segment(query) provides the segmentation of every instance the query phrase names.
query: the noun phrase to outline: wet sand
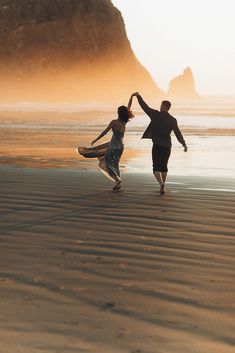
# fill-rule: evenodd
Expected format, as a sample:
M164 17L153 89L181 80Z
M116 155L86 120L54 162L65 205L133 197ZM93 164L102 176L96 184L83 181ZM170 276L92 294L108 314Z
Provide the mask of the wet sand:
M80 353L84 352L95 353L233 353L235 349L235 265L234 208L235 194L234 179L170 176L165 197L159 195L157 186L151 174L127 173L123 175L124 190L116 194L111 191L112 184L98 172L55 169L24 169L8 167L0 167L1 247L0 278L0 353Z

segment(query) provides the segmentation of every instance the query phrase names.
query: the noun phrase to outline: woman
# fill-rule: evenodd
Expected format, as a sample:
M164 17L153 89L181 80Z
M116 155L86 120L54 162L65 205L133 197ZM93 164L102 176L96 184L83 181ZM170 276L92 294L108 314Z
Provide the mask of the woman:
M118 118L111 121L107 127L96 139L91 142L92 146L100 139L104 136L112 129L113 134L110 142L92 148L88 148L82 147L78 148L78 152L82 155L87 158L92 158L97 157L99 160L99 166L104 174L113 181L116 183L112 190L116 191L121 188L121 178L119 168L119 162L123 152L124 148L123 140L125 132L126 124L133 116L133 115L130 109L132 103L133 95L132 95L129 101L128 106L120 106L118 109Z

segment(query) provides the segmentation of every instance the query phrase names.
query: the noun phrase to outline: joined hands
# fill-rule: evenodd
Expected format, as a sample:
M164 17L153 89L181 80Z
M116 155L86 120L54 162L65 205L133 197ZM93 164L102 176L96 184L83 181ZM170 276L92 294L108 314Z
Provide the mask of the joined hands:
M132 97L136 96L136 97L140 95L139 92L134 92L132 95Z

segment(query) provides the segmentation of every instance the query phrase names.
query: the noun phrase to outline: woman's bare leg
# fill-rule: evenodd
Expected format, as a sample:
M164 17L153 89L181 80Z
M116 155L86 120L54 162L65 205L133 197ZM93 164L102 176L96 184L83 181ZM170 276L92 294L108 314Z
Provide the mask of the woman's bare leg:
M114 176L114 179L116 183L114 187L113 188L114 191L119 190L121 187L121 179L116 176Z

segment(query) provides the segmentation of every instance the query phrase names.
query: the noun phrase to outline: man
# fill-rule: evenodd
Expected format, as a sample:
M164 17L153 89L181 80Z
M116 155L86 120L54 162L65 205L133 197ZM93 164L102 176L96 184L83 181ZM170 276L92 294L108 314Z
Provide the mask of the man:
M146 103L138 92L137 92L132 95L136 96L141 107L146 114L150 117L151 121L149 125L141 138L147 138L152 139L153 143L152 151L153 171L156 178L160 185L160 193L161 195L165 194L165 184L167 176L168 168L168 162L171 152L171 137L170 135L173 130L178 140L183 146L186 153L187 151L187 147L185 141L179 128L176 119L168 113L168 112L172 104L168 101L162 101L160 108L160 111L150 108Z

